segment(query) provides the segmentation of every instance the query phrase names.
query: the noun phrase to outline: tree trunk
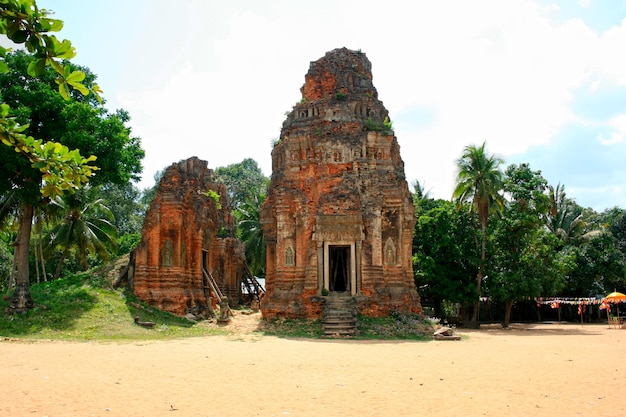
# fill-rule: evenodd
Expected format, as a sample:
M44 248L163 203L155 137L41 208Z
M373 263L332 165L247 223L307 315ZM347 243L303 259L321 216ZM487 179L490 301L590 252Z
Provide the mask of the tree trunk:
M56 269L55 272L53 279L54 280L58 279L62 270L65 258L66 258L67 250L63 250L62 254Z
M35 262L36 281L39 285L40 281L39 264L39 259L38 248L37 239L35 239L35 242L33 246Z
M514 301L506 301L505 304L505 312L504 319L502 325L503 328L508 328L510 323L510 319L513 302Z
M469 323L471 318L471 314L469 313L473 312L473 305L464 303L461 307L460 318L461 322L465 323Z
M41 265L42 273L44 282L48 281L47 280L47 276L46 272L44 254L43 255L42 239L40 235L39 242L39 249Z
M443 299L441 298L435 297L433 298L434 304L434 316L443 320L443 319L448 317L444 317L443 304Z
M481 224L481 258L478 272L477 277L477 287L478 299L474 306L474 313L472 321L479 322L480 318L480 298L482 294L482 290L483 272L486 259L486 224Z
M542 321L541 310L541 304L537 303L536 306L537 317L537 321L540 322Z
M16 250L18 271L16 279L16 286L9 309L10 313L25 313L34 306L30 293L29 284L29 251L32 223L34 210L32 205L27 204L23 204L20 208L19 225Z
M43 230L42 221L41 215L36 221L36 226L38 238L37 241L37 248L40 256L36 259L36 265L39 260L40 262L42 275L44 283L47 280L45 265L45 261L43 251L43 246L42 242L43 238L42 232ZM37 249L35 252L37 253Z
M11 270L7 287L7 291L6 294L8 295L11 291L13 288L15 281L17 266L17 248L14 244L13 257L11 269Z

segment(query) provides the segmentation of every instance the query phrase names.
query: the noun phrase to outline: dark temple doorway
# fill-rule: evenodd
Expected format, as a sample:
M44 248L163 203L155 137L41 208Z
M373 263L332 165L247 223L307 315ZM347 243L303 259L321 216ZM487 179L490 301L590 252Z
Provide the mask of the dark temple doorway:
M350 246L345 246L329 246L329 290L335 292L343 292L350 291Z

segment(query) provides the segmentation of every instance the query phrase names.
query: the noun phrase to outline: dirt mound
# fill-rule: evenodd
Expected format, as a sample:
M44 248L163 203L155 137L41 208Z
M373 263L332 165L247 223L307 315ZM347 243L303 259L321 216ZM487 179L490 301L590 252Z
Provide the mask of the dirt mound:
M128 265L130 258L130 254L125 254L113 260L94 270L94 274L104 279L110 283L117 279L121 270Z

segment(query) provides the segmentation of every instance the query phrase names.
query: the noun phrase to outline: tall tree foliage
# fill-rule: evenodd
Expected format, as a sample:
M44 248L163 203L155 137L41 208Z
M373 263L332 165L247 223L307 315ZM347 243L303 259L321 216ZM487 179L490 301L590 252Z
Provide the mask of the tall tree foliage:
M77 89L83 94L87 94L91 91L81 83L85 74L62 65L60 59L71 59L75 54L75 50L68 40L59 41L51 32L58 32L63 26L62 21L49 18L49 11L40 10L34 0L5 0L0 3L0 33L16 44L23 44L25 48L34 58L27 70L28 74L33 77L40 76L47 67L53 68L57 75L55 82L61 95L67 99L72 89ZM83 157L78 150L70 151L68 147L52 140L45 141L27 134L28 125L23 125L9 115L10 109L8 104L0 102L0 141L3 145L2 150L6 151L5 146L15 151L35 169L39 170L41 177L37 185L45 197L53 197L86 184L89 178L97 168L89 165L96 157ZM14 255L18 270L16 290L13 297L11 307L15 311L25 311L32 306L28 282L29 276L28 253L32 220L34 209L32 202L22 199L19 208L19 224ZM10 69L4 59L9 49L0 46L0 73L7 73ZM0 189L0 194L11 192L20 186L11 183L10 191ZM96 96L99 92L99 88L94 83L91 90ZM34 185L25 184L29 189Z
M558 184L556 188L550 185L548 188L549 206L545 218L548 229L560 239L564 244L577 243L584 237L587 225L583 218L583 209L572 200L566 197L565 188L563 184Z
M229 199L237 224L237 236L244 242L247 262L253 274L262 276L265 272L265 242L260 223L260 208L265 198L270 179L264 176L257 163L254 159L247 158L240 163L232 164L225 167L217 167L216 172L221 181L225 184L229 194Z
M11 106L16 121L24 125L30 123L26 133L39 137L43 141L53 141L69 148L77 148L97 158L99 167L98 173L88 178L94 186L106 183L122 184L137 179L141 169L141 161L144 155L139 139L130 136L130 129L125 125L129 120L128 114L121 109L113 114L108 113L98 100L83 98L67 101L57 93L57 77L52 69L44 69L39 78L31 78L27 71L38 58L21 52L6 55L5 59L10 71L0 76L0 90L3 100ZM18 279L11 307L16 311L24 311L33 305L28 288L29 282L28 252L32 219L36 207L45 207L52 197L62 194L61 189L47 197L40 192L40 186L45 180L41 170L6 145L0 148L0 162L3 171L0 177L0 194L15 193L21 204L17 246L18 266ZM82 68L85 84L90 85L97 78L86 69ZM72 69L77 67L67 64Z
M496 221L492 238L494 248L487 281L487 290L493 299L503 302L505 306L505 314L502 326L509 327L511 309L515 300L554 294L562 289L565 284L566 275L572 267L571 259L561 256L565 253L559 253L559 242L555 235L548 232L545 227L544 216L548 209L550 201L545 193L547 182L538 171L532 171L527 164L511 165L507 168L504 183L504 190L509 197L505 207Z
M252 196L251 199L240 205L234 214L237 221L237 236L244 242L245 248L246 259L251 272L256 276L265 276L266 248L264 237L260 221L260 208L265 198L265 194L256 196Z
M239 163L231 164L225 167L218 167L215 171L221 181L225 184L229 194L232 209L236 209L248 202L254 202L259 195L265 195L270 180L263 174L256 161L250 158L248 158Z
M502 325L508 326L512 306L517 300L541 296L595 296L614 289L626 288L626 257L623 249L626 245L626 217L624 210L616 208L600 213L580 207L573 199L568 198L563 185L549 186L539 171L534 171L526 164L508 166L506 173L500 171L501 160L487 154L484 143L481 147L467 146L458 162L459 170L454 197L460 208L469 206L469 222L475 222L478 233L470 233L459 226L459 219L452 215L441 202L429 199L420 183L416 181L414 197L417 218L413 257L416 284L421 294L436 301L442 299L462 303L463 295L473 289L473 298L480 293L487 294L494 301L503 303L505 314ZM467 265L476 267L476 285L470 286L459 271L472 270ZM467 247L474 239L476 243L474 253ZM474 319L478 318L478 310L475 305ZM486 281L481 289L482 278Z
M49 12L38 7L34 0L5 0L0 3L0 33L16 44L23 44L25 48L34 58L27 70L29 76L38 77L50 66L57 74L55 81L59 92L67 100L73 88L85 95L91 92L81 83L86 75L60 63L61 59L71 59L76 53L70 42L66 40L60 41L50 32L58 32L63 26L62 21L49 18ZM38 170L41 176L40 180L34 184L21 184L29 188L39 186L44 197L53 197L86 184L90 177L97 168L89 164L96 158L93 156L83 157L78 150L70 151L68 147L58 142L34 137L27 133L28 125L23 125L10 115L10 105L0 101L0 141L3 145L1 150L6 151L7 147L14 151L34 169ZM19 210L19 223L14 253L18 270L16 287L11 306L14 311L25 311L32 306L28 283L29 276L28 253L32 220L34 209L31 201L20 199ZM0 73L7 73L10 69L4 59L10 50L0 45ZM20 186L11 183L10 191L0 189L0 194L11 192ZM99 88L94 84L91 89L95 96L99 93ZM17 169L21 168L24 164L18 164ZM9 197L7 200L17 201ZM15 165L8 168L15 169Z
M151 187L146 188L142 191L141 196L139 201L142 206L144 214L146 213L152 202L156 196L156 193L161 180L165 173L166 168L158 171L153 175L154 183Z
M418 213L413 242L413 262L415 277L415 282L421 296L432 299L435 304L435 313L437 317L443 317L443 311L442 304L444 300L455 303L473 306L476 296L475 278L479 262L479 252L475 240L476 230L467 211L459 211L452 202L441 200L432 200L429 205L433 208Z
M117 255L123 255L132 251L140 243L144 217L147 206L143 204L142 199L144 194L133 184L129 182L124 184L118 184L108 183L99 188L99 195L102 199L104 203L111 211L114 217L113 222L117 230L118 236Z
M105 205L102 198L98 198L99 190L88 186L74 193L53 199L51 203L57 207L62 214L62 219L47 235L45 249L49 254L57 248L61 250L61 256L54 275L55 280L60 276L63 264L68 255L72 252L76 254L80 263L85 270L89 267L88 256L93 256L105 261L109 259L110 252L114 250L117 244L117 230L112 223L113 215L109 208Z
M561 294L567 296L597 296L626 284L626 255L620 245L619 219L624 210L616 208L598 214L594 210L581 208L574 200L566 197L564 186L559 184L556 188L549 186L550 205L546 221L549 230L560 239L560 250L573 258L575 266L567 276L567 283Z
M425 191L424 184L418 180L414 180L411 184L413 190L412 197L415 209L415 213L418 218L420 214L438 206L439 202L430 196L430 190Z
M34 0L5 0L0 3L0 33L16 44L22 44L25 49L33 58L26 71L30 77L40 77L47 68L52 68L55 73L55 85L62 97L68 100L75 89L83 95L89 94L99 100L100 89L94 82L88 87L83 84L86 75L61 61L73 58L77 53L69 40L58 40L53 33L62 30L63 21L50 18L51 11L39 8ZM61 143L32 136L26 132L27 127L9 115L10 109L9 104L0 102L0 142L12 148L31 164L33 168L38 169L42 175L41 190L44 196L52 197L85 184L96 168L90 164L96 157L83 157L77 149L72 151ZM0 73L7 73L10 67L5 61L6 55L11 50L0 45Z
M480 247L481 257L476 280L476 288L479 298L482 293L482 284L486 261L487 228L490 212L494 209L500 209L504 205L501 193L503 182L503 176L500 166L503 161L494 155L488 155L485 142L480 146L470 145L465 147L461 156L457 161L458 172L453 197L457 202L459 209L463 207L463 203L468 202L471 213L477 216L481 234L481 242ZM480 303L478 298L475 303L473 321L479 321Z
M143 223L143 219L145 212L145 208L141 201L142 193L132 182L127 182L122 184L109 183L105 184L99 188L98 193L104 203L110 210L114 217L113 221L120 237L129 234L141 234Z
M604 220L603 221L607 226L609 230L615 239L617 247L626 257L626 210L616 207L605 211L602 216Z
M566 288L562 294L570 296L599 296L617 289L626 288L626 261L622 252L618 250L613 237L609 232L605 231L582 244L566 247L566 251L573 256L576 266L568 276Z

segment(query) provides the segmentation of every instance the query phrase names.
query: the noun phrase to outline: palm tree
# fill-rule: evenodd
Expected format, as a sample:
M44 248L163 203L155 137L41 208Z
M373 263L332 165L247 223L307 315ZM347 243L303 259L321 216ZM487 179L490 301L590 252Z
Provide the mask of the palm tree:
M111 222L113 218L110 210L103 204L103 200L97 197L98 192L96 188L86 187L73 194L69 194L51 200L51 205L56 206L63 214L62 220L50 231L46 239L45 251L49 254L57 248L61 250L61 256L54 275L54 279L59 277L64 262L71 250L75 250L80 263L86 270L89 266L88 257L89 253L105 261L109 258L110 250L114 249L117 243L117 230Z
M500 169L503 159L487 154L485 148L485 142L479 147L472 145L466 146L461 157L457 161L458 170L455 189L452 196L457 202L459 210L466 201L470 203L470 213L477 214L481 235L481 259L477 275L477 291L480 298L486 258L487 227L490 210L494 208L499 209L503 207L504 201L501 192L503 185L503 174ZM473 321L479 321L480 300L475 303Z
M420 214L429 210L435 206L435 200L431 196L431 190L426 191L425 187L425 183L423 183L418 180L414 180L411 184L414 190L412 194L413 202L415 209L415 213L418 217Z
M586 223L583 219L583 210L572 200L566 197L564 186L559 183L556 188L550 185L548 188L549 194L549 207L546 219L546 224L549 230L559 238L563 243L567 244L572 240L576 241L585 236Z
M264 194L259 195L254 194L251 198L239 206L236 211L235 215L238 221L237 226L239 238L244 242L246 258L251 271L255 275L259 275L264 274L266 258L266 249L263 232L261 228L260 217L260 208L265 198Z
M423 183L418 180L414 180L411 184L414 190L413 196L415 200L419 201L432 198L430 197L431 190L426 191L425 188L425 182Z

